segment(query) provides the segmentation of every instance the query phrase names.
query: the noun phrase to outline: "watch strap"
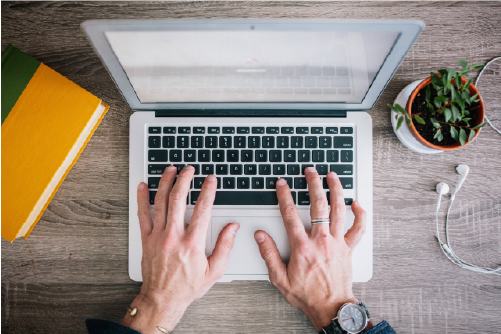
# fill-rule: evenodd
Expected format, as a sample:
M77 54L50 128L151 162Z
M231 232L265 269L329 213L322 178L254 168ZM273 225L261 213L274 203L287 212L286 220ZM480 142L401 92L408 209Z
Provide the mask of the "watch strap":
M346 334L347 332L341 328L341 327L338 321L337 317L333 319L332 319L331 323L320 331L319 334ZM365 311L367 315L367 318L370 319L371 317L369 312L367 308L364 303L360 302L357 304L362 307Z

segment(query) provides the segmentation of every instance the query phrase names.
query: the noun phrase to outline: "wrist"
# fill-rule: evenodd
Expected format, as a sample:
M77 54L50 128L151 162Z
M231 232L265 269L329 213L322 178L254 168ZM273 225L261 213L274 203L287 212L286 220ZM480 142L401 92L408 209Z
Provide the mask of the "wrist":
M339 310L345 303L357 303L359 302L354 296L349 298L345 298L328 303L320 305L316 305L309 308L305 313L314 327L317 332L318 332L330 324L335 317L336 317Z
M172 332L181 319L186 309L186 306L171 305L168 301L151 294L140 293L133 301L130 306L131 309L137 308L137 313L132 317L128 312L122 321L122 324L140 332L144 334L154 333L158 334L157 326L160 326Z

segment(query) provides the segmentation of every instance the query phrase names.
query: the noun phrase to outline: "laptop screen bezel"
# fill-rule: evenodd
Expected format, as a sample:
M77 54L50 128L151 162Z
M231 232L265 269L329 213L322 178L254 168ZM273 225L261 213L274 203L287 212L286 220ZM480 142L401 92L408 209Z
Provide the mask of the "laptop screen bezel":
M285 112L290 111L296 116L314 114L328 115L329 111L361 111L371 109L424 27L424 23L420 21L356 20L253 20L168 20L93 20L84 22L82 26L99 56L131 109L138 111L146 111L159 110L172 111L179 110L181 115L183 110L190 111L203 111L207 117L212 113L219 115L232 115L237 109L239 115L252 114L259 110L265 110ZM371 84L361 103L315 102L170 102L141 103L127 75L111 47L105 35L106 31L161 31L163 30L255 30L316 31L321 30L345 32L354 31L387 32L398 33L397 39Z

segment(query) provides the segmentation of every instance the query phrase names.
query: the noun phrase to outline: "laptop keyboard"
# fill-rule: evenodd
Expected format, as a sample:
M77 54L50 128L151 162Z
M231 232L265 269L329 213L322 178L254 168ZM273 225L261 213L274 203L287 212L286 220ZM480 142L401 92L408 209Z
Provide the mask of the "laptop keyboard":
M169 126L148 124L147 129L147 153L146 170L151 204L153 204L161 176L167 166L173 165L178 168L178 173L188 164L195 168L195 174L187 200L187 204L195 205L206 175L212 174L216 175L218 184L214 205L278 205L275 183L280 178L284 178L289 185L295 203L299 206L310 205L309 196L304 171L306 167L315 167L323 180L323 184L328 200L329 196L326 176L329 171L337 172L344 190L353 196L345 198L345 204L350 205L353 200L355 168L354 156L355 144L353 126L259 126Z

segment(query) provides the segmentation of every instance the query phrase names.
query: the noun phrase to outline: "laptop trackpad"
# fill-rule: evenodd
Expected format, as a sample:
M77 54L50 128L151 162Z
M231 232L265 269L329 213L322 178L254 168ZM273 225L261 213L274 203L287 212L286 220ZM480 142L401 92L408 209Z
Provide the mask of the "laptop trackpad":
M231 252L228 260L225 274L235 274L246 275L250 274L259 275L268 274L267 268L261 256L256 242L254 238L254 232L258 230L266 231L274 240L281 255L283 260L288 260L290 254L288 237L283 222L281 215L280 217L212 217L211 232L211 250L215 245L220 231L229 223L236 222L240 224L240 228L236 236L233 248Z

